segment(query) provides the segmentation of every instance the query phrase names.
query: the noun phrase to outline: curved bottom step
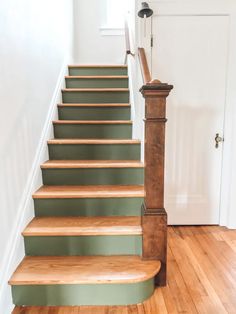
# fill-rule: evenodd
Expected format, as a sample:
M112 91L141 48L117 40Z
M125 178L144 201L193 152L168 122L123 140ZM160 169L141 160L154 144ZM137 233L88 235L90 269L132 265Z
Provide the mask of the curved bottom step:
M154 277L159 271L161 265L159 261L144 261L138 256L69 256L57 257L26 257L19 266L13 275L10 281L12 287L13 301L15 305L36 306L58 306L103 305L127 305L140 303L151 296L154 290Z

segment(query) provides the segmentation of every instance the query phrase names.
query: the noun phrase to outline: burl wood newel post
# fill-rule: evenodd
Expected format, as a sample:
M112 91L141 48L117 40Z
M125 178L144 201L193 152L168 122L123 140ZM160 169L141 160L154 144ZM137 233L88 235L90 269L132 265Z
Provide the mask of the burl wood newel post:
M164 207L164 168L165 146L165 135L166 113L166 99L173 87L172 85L164 84L157 80L155 80L142 86L140 90L145 100L145 184L145 188L146 194L143 206L142 226L143 230L143 259L155 259L160 260L162 264L160 273L156 277L156 284L162 286L166 285L166 270L167 248L167 214Z

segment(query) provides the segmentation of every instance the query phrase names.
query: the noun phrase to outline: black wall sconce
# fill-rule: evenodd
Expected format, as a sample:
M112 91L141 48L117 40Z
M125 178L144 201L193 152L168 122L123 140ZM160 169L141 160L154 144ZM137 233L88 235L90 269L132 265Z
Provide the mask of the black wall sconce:
M145 19L144 26L144 35L146 38L146 18L151 17L153 15L153 11L149 6L147 2L142 2L141 7L141 8L138 12L138 16Z
M142 8L138 11L138 15L140 18L144 18L148 17L147 18L153 15L153 11L149 6L147 2L142 2L141 7Z

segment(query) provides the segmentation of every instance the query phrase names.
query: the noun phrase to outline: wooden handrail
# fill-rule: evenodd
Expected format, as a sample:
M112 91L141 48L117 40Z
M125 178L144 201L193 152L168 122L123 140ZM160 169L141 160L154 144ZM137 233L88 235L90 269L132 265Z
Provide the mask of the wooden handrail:
M151 76L147 60L144 48L138 48L138 53L140 65L143 78L144 84L146 84L150 82L151 80Z
M135 56L135 54L131 52L130 38L130 34L129 29L128 21L129 20L125 19L125 37L126 49L125 64L127 63L127 56L130 55Z
M143 250L142 254L144 259L155 259L160 260L162 264L160 273L156 276L156 284L160 286L166 285L166 270L167 248L167 214L164 207L164 168L165 146L165 133L166 113L166 99L173 87L174 86L162 83L158 80L152 80L144 48L139 48L139 58L144 84L141 88L140 91L145 99L145 157L144 184L146 193L143 206L142 215L143 243Z

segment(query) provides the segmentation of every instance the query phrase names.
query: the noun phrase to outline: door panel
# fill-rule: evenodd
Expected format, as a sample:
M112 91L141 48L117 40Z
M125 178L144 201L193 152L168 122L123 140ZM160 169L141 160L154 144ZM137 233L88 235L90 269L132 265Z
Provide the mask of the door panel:
M154 77L174 85L174 89L168 99L167 108L167 114L168 120L167 129L165 206L167 210L170 224L219 224L222 153L222 143L216 150L214 139L217 132L223 137L226 84L227 57L228 49L228 31L229 21L227 16L201 15L163 15L153 17L153 26L154 46L152 52L152 73Z

